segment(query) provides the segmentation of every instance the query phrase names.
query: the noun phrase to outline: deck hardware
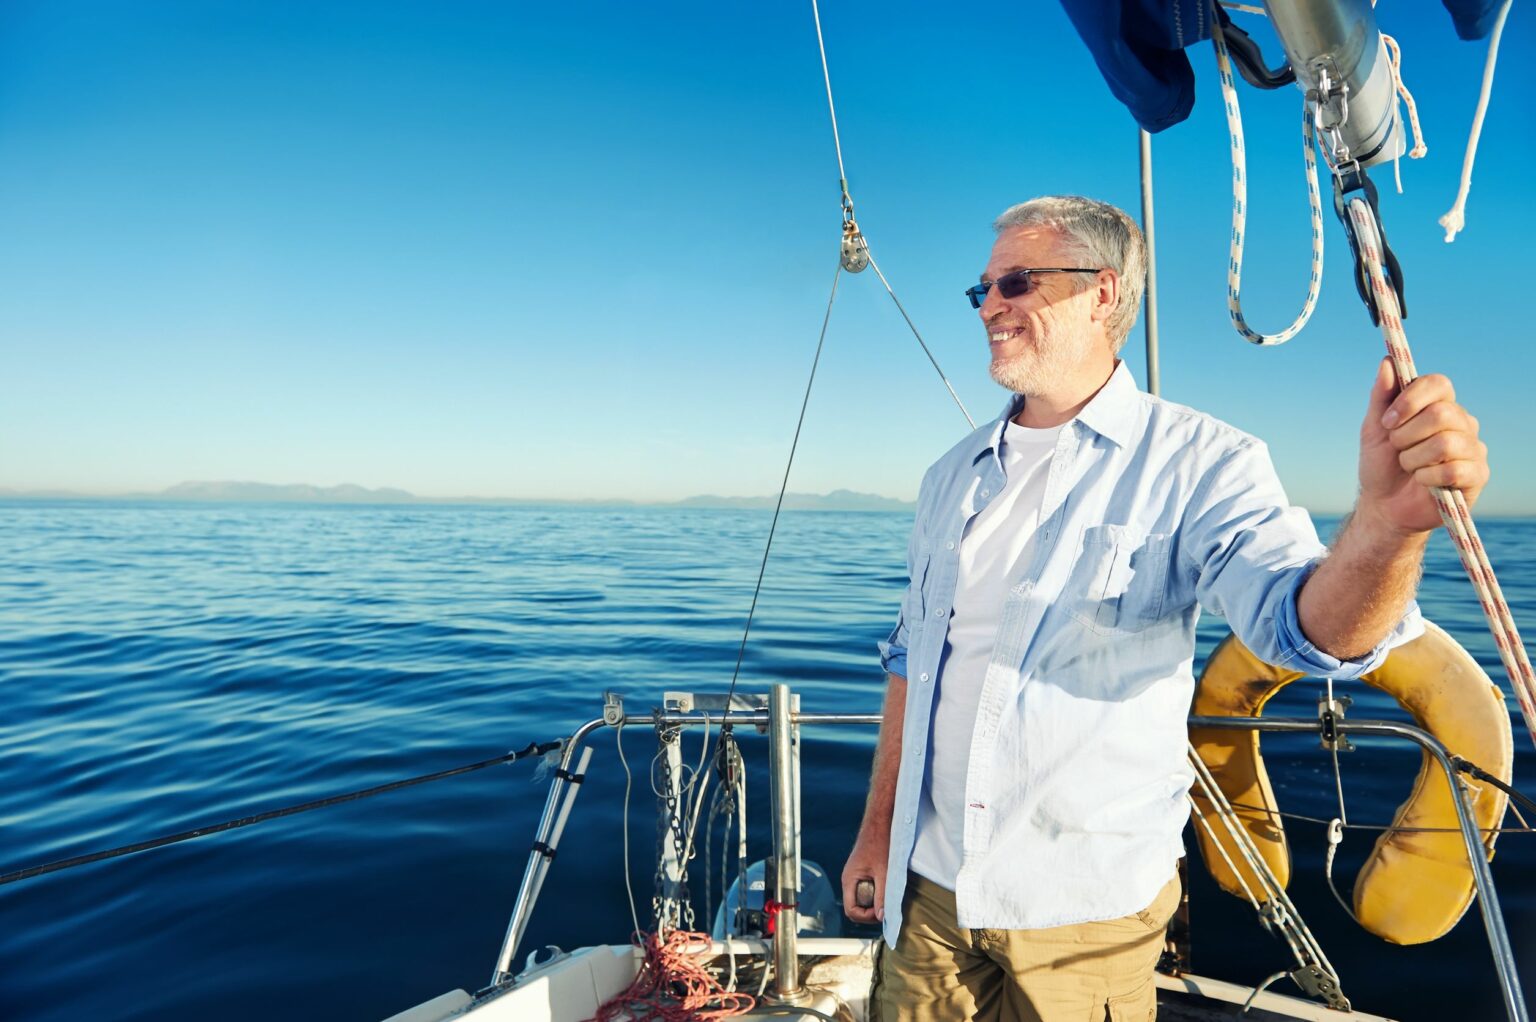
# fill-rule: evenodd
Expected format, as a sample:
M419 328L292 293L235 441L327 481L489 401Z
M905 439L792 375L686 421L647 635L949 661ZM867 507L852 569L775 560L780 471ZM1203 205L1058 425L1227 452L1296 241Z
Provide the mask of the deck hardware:
M1353 702L1352 698L1347 696L1333 696L1329 694L1320 699L1318 706L1318 715L1321 727L1320 747L1329 751L1353 752L1355 747L1348 739L1339 732L1338 723L1345 719L1346 712Z
M868 267L870 260L867 244L856 222L850 217L843 222L843 236L840 246L840 259L842 267L848 272L857 273Z

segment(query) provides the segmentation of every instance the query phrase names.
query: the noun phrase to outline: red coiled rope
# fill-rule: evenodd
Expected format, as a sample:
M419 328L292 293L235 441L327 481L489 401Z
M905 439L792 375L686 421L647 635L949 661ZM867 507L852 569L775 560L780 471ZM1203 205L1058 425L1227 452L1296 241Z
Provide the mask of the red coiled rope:
M663 938L656 933L634 934L633 943L644 951L644 959L635 979L629 988L602 1004L589 1022L618 1022L624 1018L634 1022L684 1022L721 1019L741 1015L755 1006L756 998L749 994L727 990L704 967L701 960L711 946L711 937L702 933L677 930Z

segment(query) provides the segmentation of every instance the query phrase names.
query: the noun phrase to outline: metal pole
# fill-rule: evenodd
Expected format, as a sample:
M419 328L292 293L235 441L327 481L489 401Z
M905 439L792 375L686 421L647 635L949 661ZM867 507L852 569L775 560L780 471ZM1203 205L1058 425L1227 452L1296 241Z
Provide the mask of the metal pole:
M794 784L795 765L794 728L791 722L790 692L786 684L771 685L769 701L770 746L775 859L777 868L777 897L781 906L775 922L773 948L776 979L775 996L778 1001L791 1002L801 998L796 942L798 927L798 903L800 868L796 822L798 815L797 794Z
M1338 733L1379 735L1408 738L1432 754L1447 776L1474 879L1479 907L1495 964L1508 1019L1512 1022L1531 1022L1523 995L1515 961L1480 833L1465 802L1465 796L1446 748L1430 733L1411 725L1380 721L1341 722L1336 723ZM1317 732L1321 724L1313 720L1212 717L1189 717L1190 727L1287 732Z
M492 979L492 986L507 980L512 960L527 924L536 897L540 866L545 857L535 849L530 853ZM535 845L548 843L552 835L560 803L560 796L567 783L558 773L551 786L535 837ZM560 762L560 771L569 772L577 750L588 734L603 726L605 722L600 718L588 722L580 727L566 744Z
M585 776L593 751L589 745L582 750L582 755L572 778L568 779L546 844L547 852L534 851L538 853L528 901L530 907L536 903L576 798L581 789L581 778ZM511 942L513 947L520 945L531 915L531 910L520 918ZM510 968L510 959L504 967L499 965L503 973Z
M1146 130L1139 130L1142 224L1147 249L1144 328L1145 332L1147 387L1149 393L1155 396L1160 395L1160 380L1158 336L1156 255L1153 191L1153 174L1151 148L1151 136Z

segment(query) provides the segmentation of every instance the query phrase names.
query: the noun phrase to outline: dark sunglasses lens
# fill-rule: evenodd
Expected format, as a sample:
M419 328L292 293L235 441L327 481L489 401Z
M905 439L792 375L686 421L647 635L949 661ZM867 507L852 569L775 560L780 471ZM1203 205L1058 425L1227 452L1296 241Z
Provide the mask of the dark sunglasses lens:
M1011 299L1026 295L1033 290L1033 282L1031 273L1025 269L1001 276L995 283L1001 295L1006 299Z
M989 285L978 285L970 288L965 292L971 304L974 309L979 309L983 304L986 294L989 289Z

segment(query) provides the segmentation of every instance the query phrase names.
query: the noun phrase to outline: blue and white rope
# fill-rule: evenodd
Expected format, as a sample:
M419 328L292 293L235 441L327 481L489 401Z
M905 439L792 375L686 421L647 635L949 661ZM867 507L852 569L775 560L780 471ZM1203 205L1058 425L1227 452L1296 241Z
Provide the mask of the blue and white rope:
M1212 38L1216 53L1230 139L1233 170L1233 211L1228 273L1228 309L1234 328L1250 343L1266 346L1278 345L1292 338L1306 325L1316 306L1320 290L1323 264L1323 220L1316 164L1314 136L1310 109L1304 106L1303 115L1304 157L1311 217L1312 249L1311 272L1306 300L1300 313L1290 325L1278 333L1264 334L1251 329L1243 314L1241 304L1241 279L1247 209L1245 152L1241 118L1231 64L1220 25L1212 23Z

